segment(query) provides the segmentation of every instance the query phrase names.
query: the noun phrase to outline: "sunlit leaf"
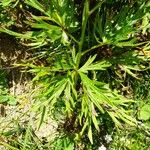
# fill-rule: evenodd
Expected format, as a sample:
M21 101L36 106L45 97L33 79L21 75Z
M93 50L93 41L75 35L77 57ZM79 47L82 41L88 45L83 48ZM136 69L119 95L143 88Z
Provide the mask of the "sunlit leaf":
M88 137L91 143L92 144L93 144L93 140L92 131L91 125L88 130Z
M142 107L140 111L139 119L145 120L149 120L150 118L150 104L144 104L146 105Z
M106 61L102 61L93 63L94 59L95 61L96 56L97 55L94 56L89 58L85 64L79 69L79 71L84 72L86 72L90 70L104 70L112 65L110 63Z

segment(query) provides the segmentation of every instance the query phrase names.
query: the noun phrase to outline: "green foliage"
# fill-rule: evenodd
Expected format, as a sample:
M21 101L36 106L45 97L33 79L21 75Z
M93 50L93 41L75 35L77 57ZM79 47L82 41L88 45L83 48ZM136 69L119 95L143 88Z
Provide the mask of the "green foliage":
M111 146L111 149L123 149L128 150L126 149L135 150L142 150L140 149L148 150L150 145L150 140L149 135L144 132L144 131L137 128L136 129L134 128L129 128L131 129L125 128L128 130L117 131L116 135L114 137L114 141Z
M66 138L59 137L56 145L60 145L57 149L72 149L77 148L81 145L87 149L95 149L99 147L101 143L94 145L94 136L101 132L101 126L106 123L103 118L110 121L112 125L107 128L115 128L117 129L122 128L127 124L130 126L136 126L138 122L135 117L133 108L137 105L137 101L133 100L134 93L124 94L125 89L120 86L124 87L128 80L141 80L140 73L149 69L149 54L150 43L147 37L149 33L149 21L150 17L149 10L150 5L148 1L124 1L120 0L110 1L92 1L86 0L81 2L77 2L72 0L53 0L49 1L25 0L22 4L23 10L27 11L24 22L29 30L17 32L1 26L0 31L13 35L20 39L24 44L34 49L40 50L37 56L27 63L21 65L29 68L29 72L35 75L33 79L33 84L38 85L35 90L35 100L33 110L37 110L37 112L41 114L39 128L43 121L50 116L62 116L58 123L63 122L60 131ZM148 103L142 107L139 118L143 120L149 120ZM8 6L12 1L2 1L2 6ZM39 59L44 60L39 66L38 63Z
M1 11L0 17L1 25L5 27L8 27L14 24L15 18L10 14L14 14L13 13L12 9L15 7L18 2L18 0L15 5L14 0L2 0L0 4L0 13Z
M143 106L140 111L140 115L139 118L143 120L149 120L150 118L149 106L150 106L149 104L147 104Z
M6 103L11 105L15 105L17 102L14 96L10 95L8 91L8 87L6 79L5 72L1 71L0 72L0 104L2 104Z

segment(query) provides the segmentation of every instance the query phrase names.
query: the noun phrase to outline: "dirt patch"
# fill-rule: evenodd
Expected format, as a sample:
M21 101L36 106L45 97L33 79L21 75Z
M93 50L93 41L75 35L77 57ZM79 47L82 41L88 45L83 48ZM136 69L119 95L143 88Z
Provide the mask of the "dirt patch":
M24 134L22 129L26 129L27 126L32 115L32 127L36 135L39 139L45 138L49 140L54 137L56 131L57 125L54 121L49 118L46 122L44 122L39 130L37 130L37 125L36 121L38 116L35 115L37 114L32 114L30 111L34 99L30 93L31 93L32 89L32 84L30 84L31 79L32 81L32 76L28 73L26 72L22 72L24 68L14 66L14 64L20 63L25 60L32 57L32 52L28 51L28 48L20 44L19 42L20 41L15 38L9 35L2 33L0 33L0 68L1 72L5 72L9 93L9 94L14 96L17 100L17 105L13 106L12 106L5 104L0 106L2 106L0 111L2 111L1 114L6 113L0 117L0 142L4 142L8 143L10 142L8 141L17 136L18 140L20 138L21 134ZM4 133L12 133L13 131L13 134L8 136L3 136ZM0 146L0 149L4 149L6 148ZM18 131L18 125L23 128L21 128L20 127Z
M29 73L22 72L22 68L14 66L14 64L21 63L22 60L26 60L31 54L28 50L28 48L20 44L18 40L12 36L8 35L4 33L0 33L0 70L5 71L6 75L6 76L10 90L10 92L14 94L15 95L17 95L22 92L19 91L22 91L25 86L23 87L21 86L27 83L25 82L31 80L31 75L30 77ZM20 88L19 86L20 84Z

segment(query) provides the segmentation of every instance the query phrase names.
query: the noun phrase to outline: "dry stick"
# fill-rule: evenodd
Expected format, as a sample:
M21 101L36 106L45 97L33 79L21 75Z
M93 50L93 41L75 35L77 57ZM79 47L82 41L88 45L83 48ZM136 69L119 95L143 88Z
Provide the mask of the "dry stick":
M5 70L14 69L19 67L21 66L16 66L12 67L4 67L0 68L0 70Z

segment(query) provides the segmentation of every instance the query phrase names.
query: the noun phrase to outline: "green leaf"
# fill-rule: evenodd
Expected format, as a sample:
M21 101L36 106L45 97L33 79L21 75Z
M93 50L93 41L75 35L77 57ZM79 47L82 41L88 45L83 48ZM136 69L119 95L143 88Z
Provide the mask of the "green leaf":
M35 8L40 11L45 13L44 6L36 0L25 0L25 3Z
M66 79L68 78L65 78L56 83L55 88L52 95L51 95L50 99L56 98L60 98L59 97L65 88L66 85L68 80Z
M32 30L30 33L30 31L25 33L26 34L19 33L9 30L5 28L0 28L0 32L3 32L14 36L20 38L31 39L36 37L31 36L33 35L33 34Z
M125 122L131 126L135 126L137 122L136 119L131 116L126 114L126 113L123 109L119 108L121 109L117 109L119 110L117 111L116 112L118 118L123 120Z
M89 126L88 133L88 137L91 143L92 145L93 143L92 129L91 126Z
M75 105L75 103L71 94L72 94L71 91L71 86L69 81L66 86L65 93L64 92L65 96L64 99L66 107L66 112L68 112L68 115L71 116L72 115L71 111L72 112Z
M100 131L97 119L96 119L95 115L92 115L92 120L94 125L98 132L99 131Z
M20 150L18 148L14 147L9 144L5 142L0 141L0 145L2 145L7 148L13 150Z
M8 102L9 100L8 96L6 95L0 95L0 103Z
M117 127L122 127L121 122L117 120L119 119L116 118L116 116L115 112L113 112L107 111L107 112L110 116Z
M128 66L124 66L124 69L128 74L137 79L139 79L141 78L138 78L136 74L134 73L129 69L128 70Z
M53 30L57 32L58 29L58 31L62 29L61 28L57 26L53 25L50 24L45 22L46 21L41 20L41 21L36 23L28 22L29 25L31 25L31 27L36 28L49 30Z
M95 54L93 57L89 57L89 59L87 61L78 71L86 73L87 71L92 70L107 70L105 69L111 66L111 65L112 64L106 61L102 61L93 63L91 63L95 60L96 56Z
M139 119L145 120L149 120L150 118L150 104L146 104L141 108L140 112Z
M118 41L114 43L115 46L122 47L133 47L137 46L135 42L136 42L134 39L127 42L122 42L124 41L120 42L122 41L118 42Z
M84 91L85 93L90 99L98 108L103 114L104 112L104 111L102 107L101 108L101 104L106 100L104 99L108 99L100 92L100 89L96 87L92 81L85 75L83 73L79 73L81 77L83 83L86 88L84 88Z
M39 130L44 120L44 117L46 112L46 108L47 107L43 106L41 116L40 121L38 126L38 130Z
M110 115L112 119L116 124L116 125L120 126L122 124L117 120L120 119L132 126L136 124L136 120L129 115L128 112L118 106L122 106L126 103L129 102L133 102L132 100L128 101L124 101L124 99L123 97L119 97L118 94L115 93L110 90L104 89L106 90L101 90L101 88L95 86L95 82L94 82L88 78L85 74L81 73L79 73L81 77L83 84L85 88L84 87L84 92L97 108L103 113L107 111L109 115ZM120 104L116 104L117 100L119 100L118 103ZM116 115L112 115L113 112Z
M36 19L37 21L36 23L30 22L25 22L33 28L35 28L43 30L43 34L44 33L46 34L44 35L43 36L44 39L45 35L50 39L51 39L52 43L53 42L56 40L61 38L62 36L62 32L63 34L61 27L54 25L52 25L46 22L41 19L38 20ZM37 17L34 16L34 18L37 18Z
M8 103L8 104L12 105L16 105L17 103L17 101L15 97L10 95L8 95L8 100L9 98Z
M9 4L13 2L15 0L2 0L1 2L4 7L9 6Z

